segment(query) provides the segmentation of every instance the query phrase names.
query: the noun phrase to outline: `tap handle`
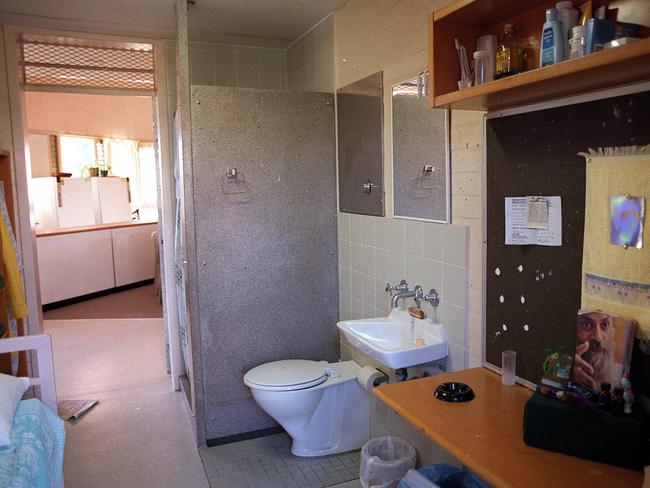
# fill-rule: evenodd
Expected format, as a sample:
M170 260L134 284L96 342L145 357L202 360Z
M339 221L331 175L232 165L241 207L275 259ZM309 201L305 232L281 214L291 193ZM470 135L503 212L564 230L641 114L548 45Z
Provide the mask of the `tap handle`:
M423 298L424 300L424 293L422 288L420 285L416 285L414 288L415 295L413 297L418 309L419 307L420 309L420 303Z
M385 290L389 296L392 296L392 292L396 291L397 292L408 291L409 289L408 282L407 284L406 280L402 279L398 285L394 286L394 287L389 284L391 283L386 283Z
M425 295L422 299L430 303L433 307L437 307L438 306L440 302L440 298L439 294L436 289L431 288L427 295Z

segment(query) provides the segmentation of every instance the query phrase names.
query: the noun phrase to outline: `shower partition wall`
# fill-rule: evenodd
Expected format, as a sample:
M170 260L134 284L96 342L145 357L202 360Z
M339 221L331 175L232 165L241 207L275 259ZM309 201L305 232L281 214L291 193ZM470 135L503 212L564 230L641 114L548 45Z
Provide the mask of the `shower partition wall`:
M242 379L246 371L264 362L292 358L334 361L338 356L336 324L338 314L337 267L335 133L333 95L325 94L204 86L192 86L192 139L196 249L199 273L198 282L203 384L207 439L212 440L270 428L277 424L258 408Z

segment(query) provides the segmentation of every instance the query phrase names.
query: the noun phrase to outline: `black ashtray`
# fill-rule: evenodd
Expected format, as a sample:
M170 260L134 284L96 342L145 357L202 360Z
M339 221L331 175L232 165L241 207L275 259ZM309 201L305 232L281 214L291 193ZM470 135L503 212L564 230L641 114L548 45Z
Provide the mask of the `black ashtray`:
M457 403L470 401L474 399L475 395L471 387L466 384L458 382L447 382L439 385L434 392L434 397L443 401Z

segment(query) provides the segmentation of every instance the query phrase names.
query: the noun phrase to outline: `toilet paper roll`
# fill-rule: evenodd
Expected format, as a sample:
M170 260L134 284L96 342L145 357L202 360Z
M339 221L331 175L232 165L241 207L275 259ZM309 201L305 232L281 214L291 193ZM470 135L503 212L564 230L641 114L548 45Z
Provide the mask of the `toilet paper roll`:
M374 388L376 380L380 380L384 378L385 374L374 368L370 366L363 366L359 371L357 375L357 380L361 387L365 390L369 392Z

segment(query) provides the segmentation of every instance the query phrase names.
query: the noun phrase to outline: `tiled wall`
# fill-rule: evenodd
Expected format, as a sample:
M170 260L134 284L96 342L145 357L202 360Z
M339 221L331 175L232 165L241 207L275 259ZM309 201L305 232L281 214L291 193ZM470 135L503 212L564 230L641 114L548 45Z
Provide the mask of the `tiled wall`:
M293 43L287 49L287 67L288 89L300 91L334 92L334 16L330 15Z
M226 45L204 42L190 42L189 49L190 53L191 85L229 86L238 87L272 89L287 89L287 79L286 50L277 48Z
M387 227L393 226L392 209L392 133L391 86L412 77L428 66L428 14L448 2L444 0L350 0L334 15L336 87L340 87L381 70L384 74L384 159L386 218L380 219ZM454 227L466 227L469 233L467 242L468 256L464 270L468 291L468 298L464 303L467 314L468 331L466 339L469 367L480 365L482 356L482 310L483 162L483 112L453 111L451 115L451 178L452 226L421 222L408 224L411 228L420 227L427 233L441 235L436 239L453 239ZM415 254L404 252L404 263L412 261ZM359 303L350 301L350 311L359 312ZM362 248L361 258L370 261L370 256L365 256L366 249ZM361 302L361 314L370 313ZM422 287L436 286L423 281ZM346 229L339 229L340 237ZM443 308L447 303L443 300Z
M390 298L385 290L386 282L397 285L401 279L406 279L411 288L420 284L426 293L434 287L441 296L441 302L436 311L428 303L423 302L424 313L444 324L449 340L449 355L445 369L463 369L466 363L467 285L467 227L392 218L384 218L341 213L339 217L339 294L340 316L342 320L386 316L390 311ZM347 351L348 346L343 343L341 354L343 358L354 358L354 351ZM404 306L414 306L413 299L404 300Z

